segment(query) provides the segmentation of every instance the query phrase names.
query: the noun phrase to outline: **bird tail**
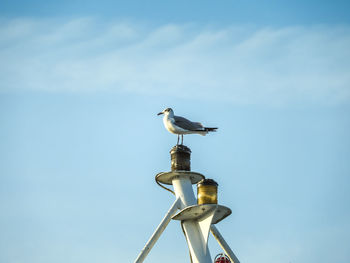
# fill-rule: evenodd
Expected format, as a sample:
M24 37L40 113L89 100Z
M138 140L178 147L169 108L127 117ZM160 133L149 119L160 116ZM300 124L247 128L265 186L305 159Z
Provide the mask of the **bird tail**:
M203 136L204 136L210 132L217 132L215 131L219 128L206 127L202 127L204 128L200 130L194 130L199 134Z
M216 131L218 128L217 127L213 128L215 127L204 127L205 131L210 132L216 132Z

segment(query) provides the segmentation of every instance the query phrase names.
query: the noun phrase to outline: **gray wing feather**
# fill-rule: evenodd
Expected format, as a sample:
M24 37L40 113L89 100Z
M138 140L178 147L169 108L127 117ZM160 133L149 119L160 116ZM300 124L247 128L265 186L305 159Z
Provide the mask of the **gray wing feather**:
M190 121L185 118L178 116L174 116L175 124L176 125L184 129L193 131L204 130L204 128L202 124L198 122L192 122Z

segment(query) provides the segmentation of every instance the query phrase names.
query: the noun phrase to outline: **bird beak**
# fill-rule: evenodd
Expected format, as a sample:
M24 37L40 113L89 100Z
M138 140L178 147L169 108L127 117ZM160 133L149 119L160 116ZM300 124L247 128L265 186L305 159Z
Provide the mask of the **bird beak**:
M158 116L163 114L165 113L161 112L157 114Z

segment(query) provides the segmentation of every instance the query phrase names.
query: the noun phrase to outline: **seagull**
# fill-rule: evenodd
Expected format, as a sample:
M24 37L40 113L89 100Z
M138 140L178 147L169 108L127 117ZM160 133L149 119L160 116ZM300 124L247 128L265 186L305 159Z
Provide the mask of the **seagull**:
M204 136L209 132L215 132L217 128L205 127L200 123L198 122L193 122L183 117L174 115L174 111L170 108L166 108L161 112L157 114L158 116L163 114L164 115L163 120L164 125L167 130L171 133L176 134L178 135L177 144L178 146L180 136L180 134L182 139L181 141L181 145L183 145L183 135L186 134L199 134L203 136Z

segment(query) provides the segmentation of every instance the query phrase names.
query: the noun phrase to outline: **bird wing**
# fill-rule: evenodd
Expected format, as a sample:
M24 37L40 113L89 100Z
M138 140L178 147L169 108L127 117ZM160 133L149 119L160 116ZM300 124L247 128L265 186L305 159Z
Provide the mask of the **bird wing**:
M192 131L200 131L204 129L203 125L201 123L197 122L192 122L188 120L185 118L178 116L174 116L175 123L174 124L184 129Z

